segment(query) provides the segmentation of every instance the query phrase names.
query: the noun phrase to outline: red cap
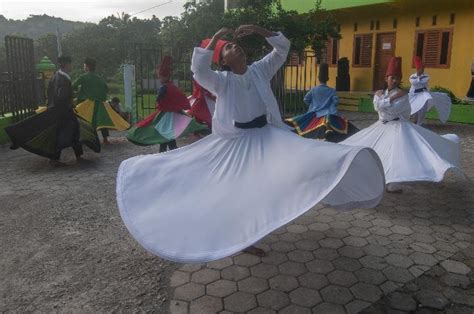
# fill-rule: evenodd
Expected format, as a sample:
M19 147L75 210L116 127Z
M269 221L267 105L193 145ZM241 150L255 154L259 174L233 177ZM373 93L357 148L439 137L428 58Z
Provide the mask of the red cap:
M415 56L413 59L413 63L414 63L417 70L423 67L424 67L424 63L423 63L421 58L419 56Z
M171 74L171 69L172 57L168 55L164 56L160 65L158 69L158 72L159 76L165 77L169 77Z
M402 61L401 57L392 57L390 61L386 72L386 76L396 76L400 78L402 78L402 71L401 64L402 66Z
M218 64L220 60L220 56L222 48L228 43L228 41L220 40L219 39L215 46L212 61L216 64ZM206 38L208 39L204 39L201 43L201 48L206 48L211 40L210 38Z

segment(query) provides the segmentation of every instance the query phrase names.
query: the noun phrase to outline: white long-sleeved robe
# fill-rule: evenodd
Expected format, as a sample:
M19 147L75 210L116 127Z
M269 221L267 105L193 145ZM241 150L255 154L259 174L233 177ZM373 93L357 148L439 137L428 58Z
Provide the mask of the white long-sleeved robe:
M382 96L374 95L374 109L378 112L379 120L368 128L362 130L339 144L370 147L374 149L381 159L383 164L387 183L418 181L433 181L437 182L442 180L446 171L450 169L460 169L460 145L458 135L450 134L441 136L431 131L410 122L409 119L411 110L407 94L391 102L390 97L401 90L393 88L390 92L386 90Z
M251 245L272 231L289 222L321 202L345 210L360 207L372 207L378 204L384 192L384 178L382 165L375 152L368 148L344 146L304 139L289 131L282 122L276 100L271 91L270 82L273 75L284 62L289 48L289 41L280 34L267 39L274 48L270 54L249 66L245 74L237 75L231 72L212 71L210 67L213 51L195 47L192 62L192 68L196 81L217 96L213 122L213 133L205 138L190 145L162 154L139 156L126 160L120 165L117 181L117 201L123 221L136 240L149 251L164 258L180 262L203 262L221 258L237 252ZM261 128L241 129L234 126L234 121L245 123L263 114L267 116L270 123Z
M427 112L434 106L437 110L439 119L442 123L446 123L449 117L452 105L451 100L447 94L439 92L430 92L428 84L430 79L429 75L423 73L421 76L415 73L410 76L409 80L411 85L409 93L409 98L411 109L411 114L417 114L417 124L420 125L424 122L424 118Z

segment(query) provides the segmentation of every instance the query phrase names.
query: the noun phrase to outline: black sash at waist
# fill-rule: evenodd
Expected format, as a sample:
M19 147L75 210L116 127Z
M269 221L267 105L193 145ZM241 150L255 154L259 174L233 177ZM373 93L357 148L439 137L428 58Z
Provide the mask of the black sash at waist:
M419 93L427 90L424 86L423 88L416 89L415 88L414 93Z
M392 121L397 121L401 119L399 118L395 118L391 120L382 120L382 123L385 124Z
M266 115L262 115L248 122L241 123L241 122L234 121L234 125L235 127L243 129L260 128L264 127L267 123Z

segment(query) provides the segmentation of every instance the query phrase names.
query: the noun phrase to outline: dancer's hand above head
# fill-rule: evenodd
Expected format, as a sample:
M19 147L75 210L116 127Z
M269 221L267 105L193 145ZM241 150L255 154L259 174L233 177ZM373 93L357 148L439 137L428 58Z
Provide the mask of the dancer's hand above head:
M276 33L268 30L259 26L253 25L241 25L235 30L234 34L234 38L241 38L249 35L254 33L260 35L264 37L269 37L278 35Z
M234 34L234 30L230 28L224 27L223 27L214 34L213 38L220 39L226 35L229 34Z
M206 48L206 49L211 50L213 50L214 49L217 42L223 37L228 34L234 34L234 30L230 28L224 27L223 27L215 33Z

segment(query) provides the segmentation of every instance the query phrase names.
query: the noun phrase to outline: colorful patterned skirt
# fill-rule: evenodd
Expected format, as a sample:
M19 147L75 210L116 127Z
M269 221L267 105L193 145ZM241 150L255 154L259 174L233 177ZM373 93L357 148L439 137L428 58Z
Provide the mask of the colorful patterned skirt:
M40 107L37 114L10 126L6 127L5 130L12 142L12 149L22 148L32 153L48 158L55 158L57 150L71 146L78 141L87 146L95 152L99 153L101 148L97 134L94 128L86 121L72 113L60 113L55 110L47 110L46 107Z
M130 128L130 124L118 113L114 110L110 104L106 102L95 101L89 100L85 100L77 105L75 109L76 109L77 114L85 120L92 124L93 127L98 130L103 129L114 129L120 131Z
M193 118L183 113L165 112L156 111L143 120L138 123L130 129L127 134L127 139L131 142L138 145L151 145L167 143L180 137L196 132L206 130L207 126L199 123Z
M294 127L297 134L306 138L318 139L322 139L327 141L336 143L345 139L356 133L359 129L356 127L345 118L335 115L329 115L318 117L315 112L307 112L307 113L284 120L290 126Z

